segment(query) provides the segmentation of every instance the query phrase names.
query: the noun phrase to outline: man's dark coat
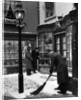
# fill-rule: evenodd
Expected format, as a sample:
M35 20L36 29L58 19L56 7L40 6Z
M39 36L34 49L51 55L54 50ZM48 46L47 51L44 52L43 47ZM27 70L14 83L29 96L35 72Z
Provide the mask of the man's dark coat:
M52 73L54 68L56 68L57 74L57 80L58 84L64 83L68 82L68 74L67 65L63 58L60 54L55 53L51 55L51 64L50 73Z

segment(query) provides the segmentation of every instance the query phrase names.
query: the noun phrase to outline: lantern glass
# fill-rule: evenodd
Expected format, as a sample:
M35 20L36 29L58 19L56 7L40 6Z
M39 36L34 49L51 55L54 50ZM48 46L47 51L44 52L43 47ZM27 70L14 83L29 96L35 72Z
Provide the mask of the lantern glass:
M16 11L15 14L17 20L23 20L24 16L24 12L22 11Z

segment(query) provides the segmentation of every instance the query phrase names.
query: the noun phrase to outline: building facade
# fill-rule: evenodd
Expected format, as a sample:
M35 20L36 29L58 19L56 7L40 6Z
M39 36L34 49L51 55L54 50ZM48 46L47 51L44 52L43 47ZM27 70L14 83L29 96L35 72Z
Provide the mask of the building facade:
M60 53L63 57L65 57L67 65L68 65L68 71L71 71L72 75L72 83L70 87L69 85L69 90L73 92L73 94L78 95L78 5L76 2L75 4L71 3L62 3L46 2L41 2L39 3L40 19L40 24L37 28L38 32L38 43L40 56L39 63L39 70L43 73L49 73L50 65L50 59L48 55L48 50Z
M70 30L70 35L67 30L67 33L65 27L67 22L68 24L69 22L67 21L70 21L70 17L69 19L68 16L66 15L68 15L70 11L74 9L74 7L73 3L63 3L57 2L59 3L53 2L39 2L39 16L40 14L39 21L40 19L39 23L40 23L38 27L38 39L39 49L40 55L44 55L42 54L46 55L48 50L49 49L62 54L66 59L68 66L69 69L72 69L72 50L71 43L72 35L71 28L70 28L69 32ZM48 61L46 56L43 60L42 58L44 57L41 57L39 61L39 66L49 66L49 58ZM41 69L41 70L45 71L42 69ZM43 64L40 63L42 62Z
M2 15L4 15L3 18L3 23L4 29L3 27L4 47L4 71L3 71L5 74L14 72L18 72L18 64L19 66L18 57L19 56L18 49L18 33L19 35L18 28L16 26L16 19L14 13L15 7L17 3L21 3L23 8L25 11L25 16L23 22L25 26L22 29L22 53L23 65L23 69L24 71L26 67L24 61L25 56L24 51L24 50L27 45L28 42L30 46L31 44L31 50L35 48L38 44L37 43L37 33L36 26L37 26L39 22L38 21L38 2L22 1L16 1L8 0L4 0L3 5L4 6L3 9L4 14Z

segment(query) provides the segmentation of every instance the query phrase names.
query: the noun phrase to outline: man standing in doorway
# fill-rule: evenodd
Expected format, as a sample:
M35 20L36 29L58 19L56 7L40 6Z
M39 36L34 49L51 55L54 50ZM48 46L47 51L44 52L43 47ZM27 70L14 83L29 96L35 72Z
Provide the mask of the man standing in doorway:
M33 66L33 72L36 73L37 67L37 60L39 57L38 58L39 54L37 46L32 52L32 56L33 60L32 62Z

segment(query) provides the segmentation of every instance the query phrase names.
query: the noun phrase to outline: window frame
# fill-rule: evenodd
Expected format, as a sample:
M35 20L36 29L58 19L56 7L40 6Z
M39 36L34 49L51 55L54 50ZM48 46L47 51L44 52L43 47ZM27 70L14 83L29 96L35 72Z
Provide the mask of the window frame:
M54 11L54 2L45 2L45 19L47 19L53 17L54 17L55 12ZM46 3L53 3L53 7L51 9L47 9L46 7ZM47 17L47 12L48 14L51 13L53 14L48 16Z

